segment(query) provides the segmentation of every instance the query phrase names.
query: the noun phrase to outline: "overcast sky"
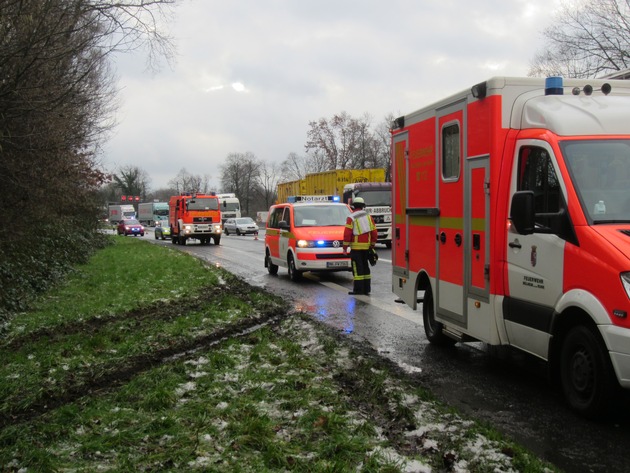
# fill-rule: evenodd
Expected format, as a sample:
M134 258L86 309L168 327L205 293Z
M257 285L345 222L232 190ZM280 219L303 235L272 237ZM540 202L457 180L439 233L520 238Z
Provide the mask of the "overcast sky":
M210 175L212 186L220 192L220 168L229 154L250 152L263 161L280 163L291 151L303 156L309 122L344 111L357 118L369 113L375 126L388 114L403 115L493 76L526 76L535 53L542 47L542 29L549 24L557 0L333 0L183 0L166 30L175 39L177 54L174 63L153 74L146 71L143 53L116 56L120 107L116 115L117 127L105 148L103 166L112 173L123 166L137 166L149 174L152 190L163 187L184 168L191 174Z

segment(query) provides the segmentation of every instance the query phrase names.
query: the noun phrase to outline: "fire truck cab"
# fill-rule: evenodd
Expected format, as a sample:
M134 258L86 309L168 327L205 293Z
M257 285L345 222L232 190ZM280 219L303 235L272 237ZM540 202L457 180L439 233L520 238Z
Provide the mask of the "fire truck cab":
M208 194L197 194L185 193L178 196L172 196L169 201L169 221L172 240L173 244L185 245L189 238L198 239L202 245L207 245L212 238L215 245L219 245L222 233L221 214L218 197L214 193Z
M470 341L512 346L548 362L550 377L559 384L570 407L591 418L606 410L619 387L630 388L630 159L630 81L496 77L394 121L392 128L393 233L393 292L415 310L422 301L424 328L430 342L441 344Z
M266 224L265 241L265 266L270 274L276 275L280 266L287 268L290 278L294 281L299 281L305 271L319 272L326 271L351 271L350 257L343 254L343 241L346 219L352 213L349 206L339 202L339 196L315 196L306 196L288 197L289 202L275 205L270 208Z

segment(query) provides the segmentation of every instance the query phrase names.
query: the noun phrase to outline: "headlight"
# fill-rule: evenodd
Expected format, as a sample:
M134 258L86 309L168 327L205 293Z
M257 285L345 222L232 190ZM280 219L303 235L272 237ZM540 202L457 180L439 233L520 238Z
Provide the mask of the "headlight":
M629 299L630 297L630 272L625 272L620 274L621 281L628 297Z
M184 230L188 231L192 230L192 226L190 225L185 225L184 228Z
M312 241L302 240L298 240L297 243L297 247L302 248L310 248L314 247L314 242Z

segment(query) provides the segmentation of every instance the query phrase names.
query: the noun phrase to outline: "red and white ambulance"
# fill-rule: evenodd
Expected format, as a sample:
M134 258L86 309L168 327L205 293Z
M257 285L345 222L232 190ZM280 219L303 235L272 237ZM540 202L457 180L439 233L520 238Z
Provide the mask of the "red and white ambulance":
M547 361L552 379L558 381L570 406L587 417L603 413L619 387L630 388L630 150L630 81L519 78L496 77L394 121L392 131L393 229L393 268L392 285L394 293L415 310L422 301L425 332L430 342L481 341L491 345L510 345Z
M299 281L305 271L319 272L326 271L351 271L350 257L343 254L343 235L347 217L351 214L350 206L339 202L339 196L317 196L301 196L289 197L289 202L275 205L270 208L266 224L265 241L265 266L270 274L277 274L279 267L287 267L290 278L294 281Z

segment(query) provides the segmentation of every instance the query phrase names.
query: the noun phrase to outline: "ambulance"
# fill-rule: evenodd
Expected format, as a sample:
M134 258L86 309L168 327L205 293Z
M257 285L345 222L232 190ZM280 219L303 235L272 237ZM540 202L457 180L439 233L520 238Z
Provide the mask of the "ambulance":
M349 206L340 202L338 196L313 195L315 196L289 196L288 202L274 205L270 209L266 224L265 241L265 257L264 264L270 274L274 275L278 273L279 267L287 268L289 276L293 281L300 281L304 272L308 271L315 272L351 271L350 257L343 254L343 236L347 217L352 213Z
M399 118L392 125L393 260L392 291L414 310L422 303L424 330L429 341L438 344L473 341L514 347L547 362L551 379L559 385L568 404L584 416L595 417L604 413L621 388L630 388L630 149L630 80L595 80L495 77L436 103Z

